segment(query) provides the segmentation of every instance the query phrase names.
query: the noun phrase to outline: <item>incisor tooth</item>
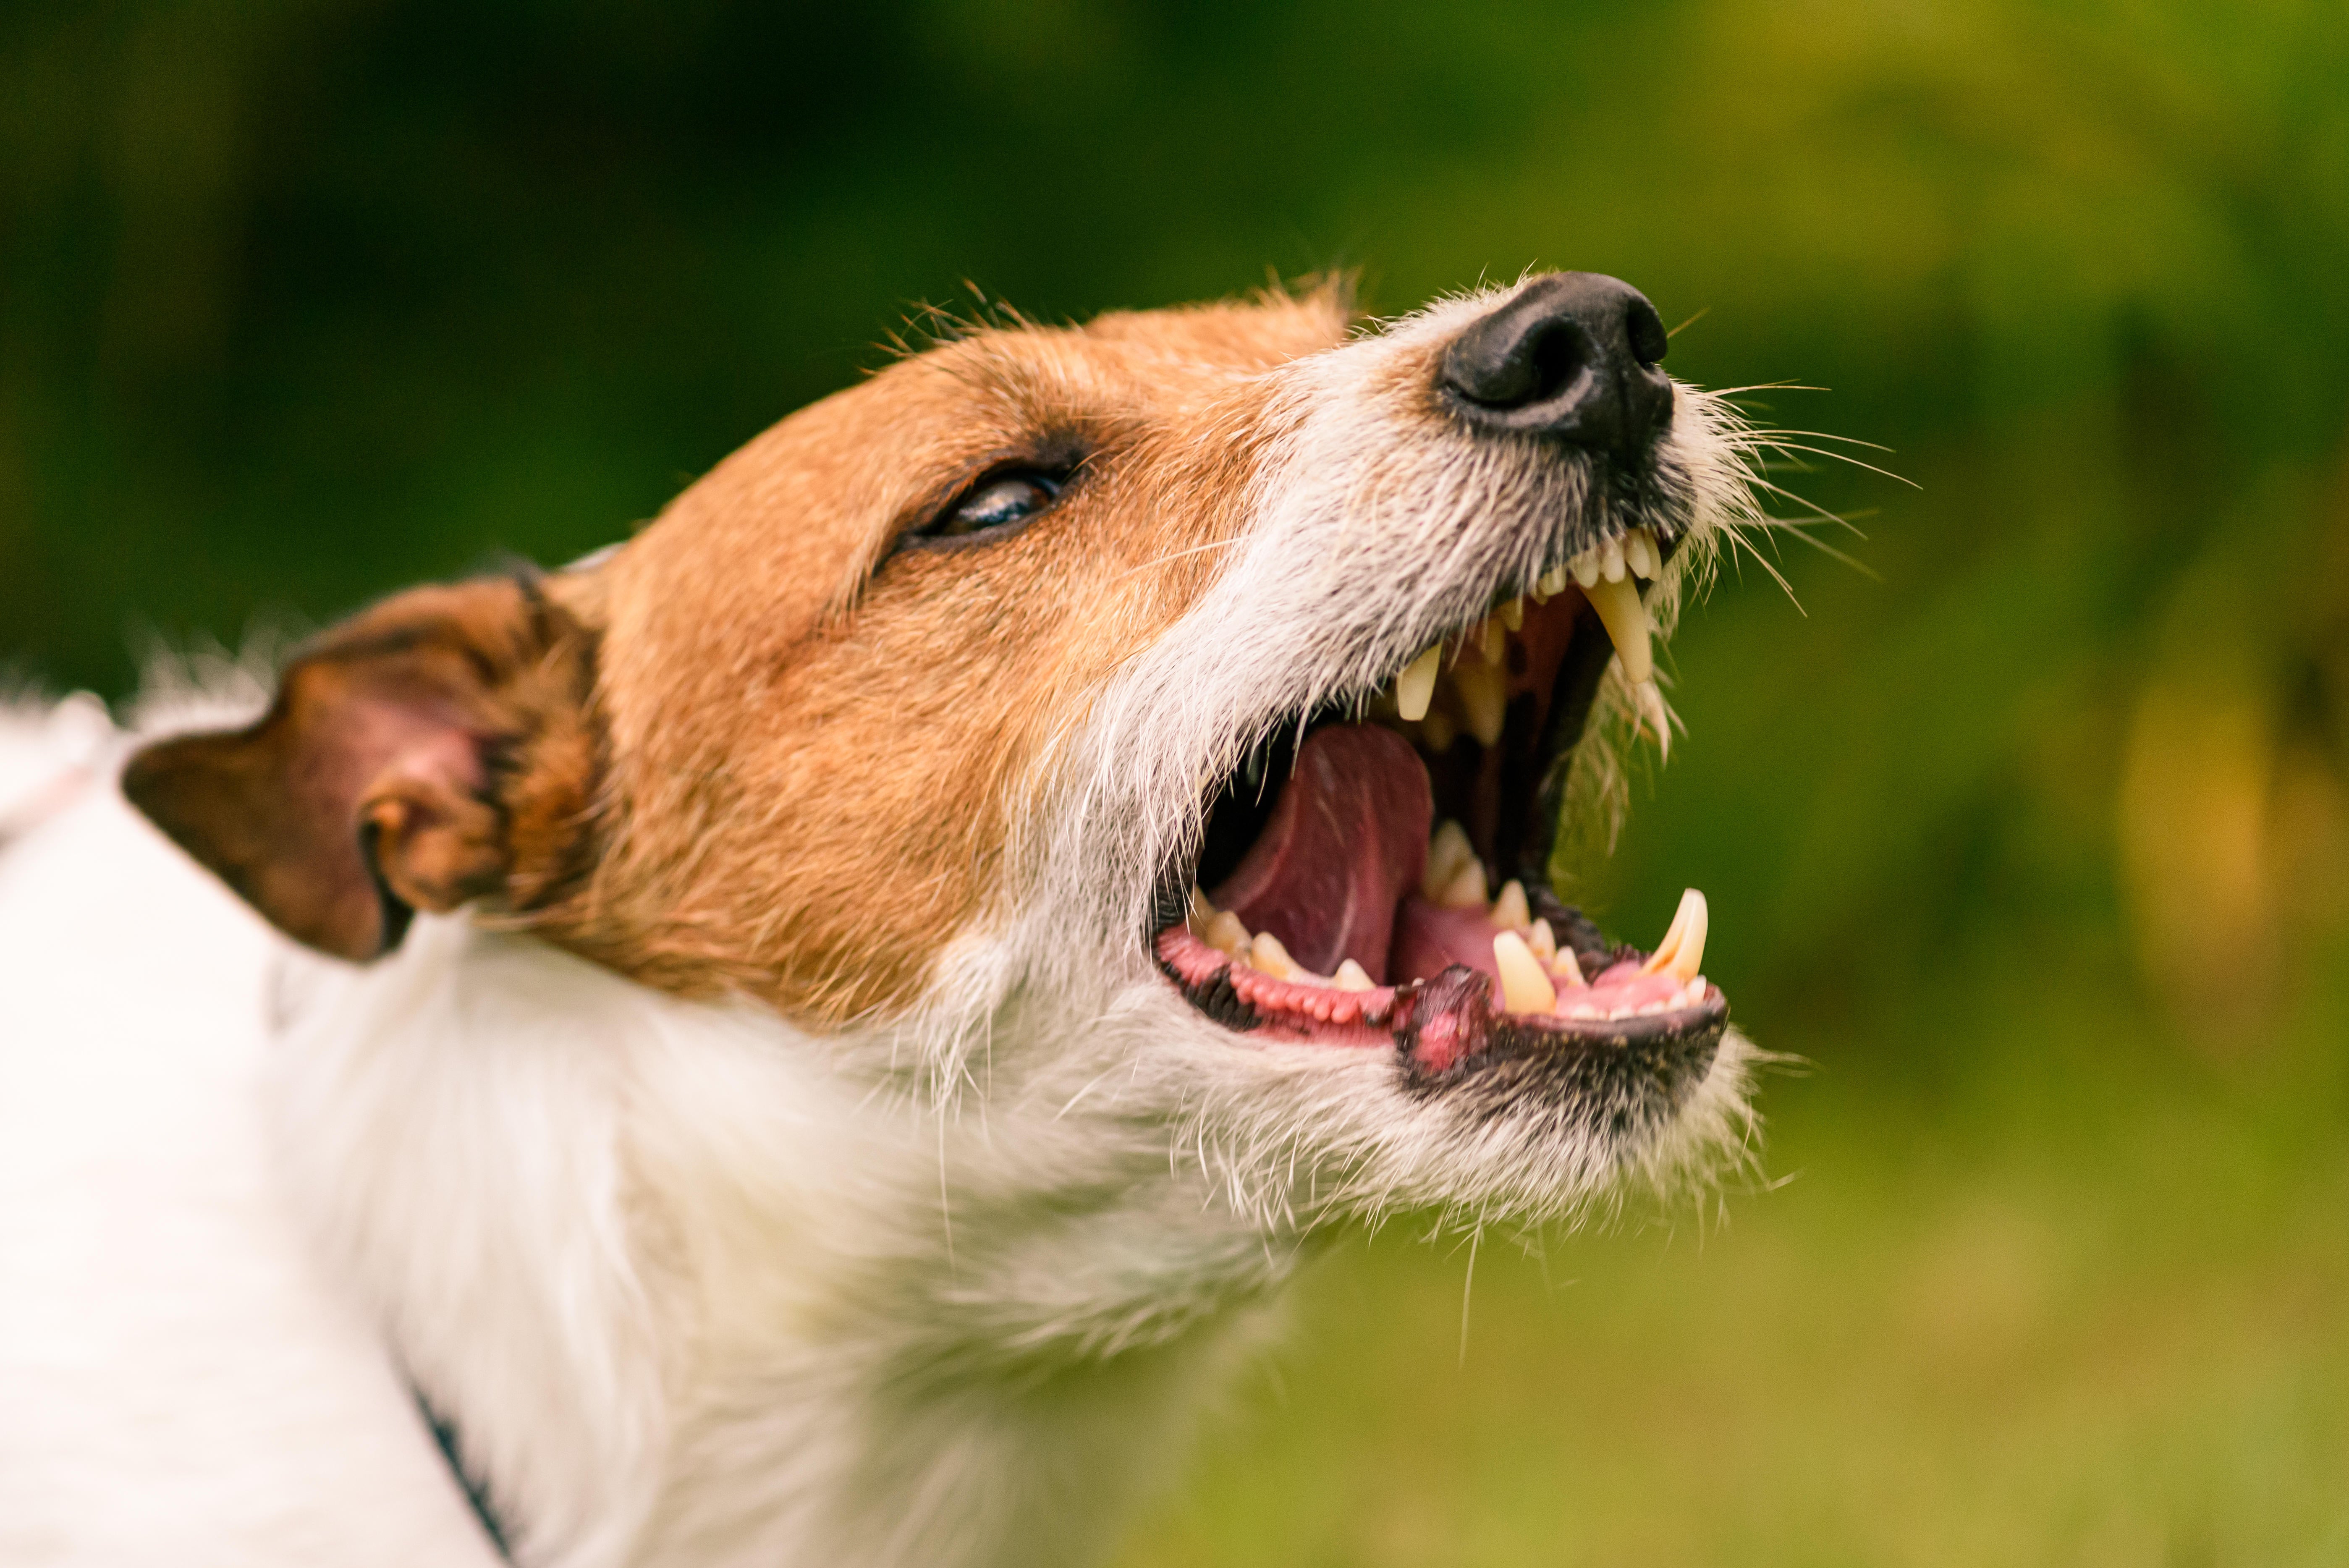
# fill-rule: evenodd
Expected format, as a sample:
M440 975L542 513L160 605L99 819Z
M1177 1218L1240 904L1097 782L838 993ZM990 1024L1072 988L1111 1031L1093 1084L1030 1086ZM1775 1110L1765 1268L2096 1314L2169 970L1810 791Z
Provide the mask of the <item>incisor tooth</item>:
M1505 672L1497 664L1464 663L1451 671L1452 683L1468 730L1487 748L1497 745L1505 726L1507 700L1507 679Z
M1491 908L1489 917L1496 926L1523 932L1531 924L1531 919L1527 899L1521 882L1515 879L1504 883Z
M1623 566L1630 568L1631 577L1647 577L1650 583L1654 583L1659 573L1656 563L1656 549L1647 537L1647 528L1634 528L1623 537Z
M1702 892L1692 888L1685 890L1672 923L1652 955L1642 967L1643 974L1669 974L1685 983L1700 973L1709 923L1707 902Z
M1507 630L1496 615L1488 617L1480 624L1476 645L1485 664L1497 668L1503 666Z
M1500 605L1497 612L1500 620L1508 631L1515 632L1522 629L1524 615L1524 603L1522 595L1506 601Z
M1426 717L1441 665L1442 643L1437 643L1416 657L1395 680L1395 691L1399 714L1405 721L1417 721Z
M1587 989L1587 985L1575 953L1571 948L1557 949L1555 962L1548 965L1549 972L1564 990Z
M1422 892L1430 901L1436 900L1463 867L1475 860L1474 848L1462 825L1455 820L1447 819L1438 825L1432 835L1423 874Z
M1527 934L1527 945L1547 968L1552 966L1558 952L1551 927L1546 919L1539 919L1533 922Z
M1511 1013L1549 1013L1557 1003L1557 990L1522 936L1514 931L1504 931L1494 936L1493 946L1501 982L1505 1008Z
M1632 688L1632 695L1640 723L1655 738L1661 758L1668 759L1671 741L1671 728L1669 717L1656 683L1651 679L1636 684Z
M1257 934L1253 939L1247 959L1253 968L1277 978L1287 979L1299 977L1299 968L1276 937L1268 932Z
M1209 945L1222 951L1236 958L1245 958L1251 943L1250 934L1236 914L1229 911L1221 911L1212 917L1202 937Z
M1347 991L1364 991L1375 988L1374 984L1358 963L1348 957L1339 965L1333 979L1335 988Z
M1564 592L1568 577L1568 568L1562 564L1551 568L1541 575L1537 583L1537 597L1545 600Z
M1633 686L1653 679L1654 669L1650 644L1651 631L1646 610L1634 583L1628 580L1593 583L1585 591L1603 623L1617 651L1627 681Z
M1203 934L1218 913L1206 899L1196 884L1190 890L1186 923L1195 934Z
M1611 538L1602 547L1600 557L1601 574L1610 583L1619 583L1627 578L1627 566L1622 541Z
M1449 882L1435 896L1433 901L1447 907L1485 909L1490 902L1485 874L1481 862L1472 854L1466 863L1457 869Z
M1640 574L1651 581L1661 580L1661 551L1651 530L1644 526L1633 531L1631 538L1638 545L1640 554Z
M1588 590L1600 580L1601 573L1600 558L1595 551L1587 551L1573 561L1571 568L1574 578L1584 589Z

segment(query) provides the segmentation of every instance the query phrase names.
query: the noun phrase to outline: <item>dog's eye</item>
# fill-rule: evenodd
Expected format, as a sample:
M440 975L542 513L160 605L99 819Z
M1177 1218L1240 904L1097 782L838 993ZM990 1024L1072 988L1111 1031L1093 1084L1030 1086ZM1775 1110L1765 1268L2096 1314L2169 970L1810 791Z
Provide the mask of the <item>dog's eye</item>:
M934 521L912 530L899 540L900 549L981 543L1009 535L1046 509L1061 495L1066 476L1040 469L1000 469L983 478L939 512Z

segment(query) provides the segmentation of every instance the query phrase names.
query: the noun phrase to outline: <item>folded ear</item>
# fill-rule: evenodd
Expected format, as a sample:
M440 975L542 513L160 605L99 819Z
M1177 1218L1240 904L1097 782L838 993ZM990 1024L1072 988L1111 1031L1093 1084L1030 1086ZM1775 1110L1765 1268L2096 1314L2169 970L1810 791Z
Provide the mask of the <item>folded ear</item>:
M414 910L447 911L475 898L518 913L554 897L585 868L596 760L590 706L594 638L533 582L500 579L413 590L378 605L303 648L285 671L271 710L246 730L173 737L140 750L123 773L123 790L132 804L279 928L309 945L352 959L369 959L398 944Z

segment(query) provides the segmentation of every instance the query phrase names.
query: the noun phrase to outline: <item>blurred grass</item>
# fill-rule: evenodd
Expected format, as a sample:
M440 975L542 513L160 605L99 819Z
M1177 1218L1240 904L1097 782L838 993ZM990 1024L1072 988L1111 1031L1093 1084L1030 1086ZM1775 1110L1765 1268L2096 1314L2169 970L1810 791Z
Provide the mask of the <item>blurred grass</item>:
M1773 1167L1792 1178L1770 1194L1730 1197L1725 1212L1548 1243L1532 1258L1495 1235L1469 1250L1393 1230L1324 1262L1301 1295L1290 1339L1208 1439L1193 1479L1135 1533L1123 1564L1643 1564L1867 1565L2335 1564L2349 1560L2349 1342L2341 1330L2349 1291L2349 1140L2341 1134L2337 1034L2262 1083L2228 1082L2165 1064L2137 1034L2109 1034L2098 1066L2044 1055L2050 1021L2023 1016L2023 1043L1977 1040L1985 1103L1957 1118L1831 1072L1771 1084Z
M143 634L239 640L254 624L318 623L412 580L462 573L503 549L555 562L618 536L762 425L854 377L912 304L981 287L1044 319L1233 293L1280 273L1359 264L1379 311L1538 263L1616 272L1681 323L1671 368L1748 394L1770 422L1878 441L1917 491L1832 462L1769 476L1868 533L1821 530L1866 575L1781 535L1770 574L1749 559L1690 614L1671 653L1687 737L1640 793L1618 851L1577 863L1578 893L1628 938L1652 937L1687 884L1712 898L1709 967L1760 1043L1818 1065L1764 1085L1779 1189L1615 1235L1550 1240L1546 1274L1488 1238L1457 1366L1464 1254L1393 1232L1329 1260L1298 1304L1298 1333L1128 1554L1129 1563L2345 1563L2349 896L2349 15L2333 0L1982 0L1164 5L947 0L887 7L426 0L141 0L0 9L0 660L53 686L129 691Z

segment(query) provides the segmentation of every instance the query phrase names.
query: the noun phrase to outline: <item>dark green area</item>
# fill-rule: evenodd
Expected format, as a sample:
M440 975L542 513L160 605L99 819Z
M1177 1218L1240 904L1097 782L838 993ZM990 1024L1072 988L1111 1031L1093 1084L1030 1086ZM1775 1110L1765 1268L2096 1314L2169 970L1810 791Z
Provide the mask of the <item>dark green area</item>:
M1653 937L1687 883L1712 895L1710 968L1759 1040L1817 1064L1765 1086L1782 1191L1657 1227L1549 1244L1551 1289L1497 1237L1485 1243L1464 1364L1455 1310L1465 1255L1387 1238L1325 1270L1304 1313L1285 1405L1259 1387L1194 1485L1143 1534L1136 1562L2312 1563L2344 1561L2349 1046L2349 24L2337 4L1720 4L1107 7L1071 0L880 7L253 2L13 7L0 15L0 659L52 686L128 692L145 638L239 640L511 552L554 562L623 534L743 438L870 366L916 301L970 304L963 280L1042 318L1222 294L1330 266L1360 267L1377 311L1541 263L1619 273L1682 322L1670 366L1702 384L1828 387L1754 394L1768 420L1881 442L1917 491L1843 466L1770 477L1868 532L1819 531L1868 574L1784 537L1738 569L1690 614L1674 652L1688 735L1584 890L1627 936Z

